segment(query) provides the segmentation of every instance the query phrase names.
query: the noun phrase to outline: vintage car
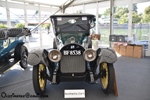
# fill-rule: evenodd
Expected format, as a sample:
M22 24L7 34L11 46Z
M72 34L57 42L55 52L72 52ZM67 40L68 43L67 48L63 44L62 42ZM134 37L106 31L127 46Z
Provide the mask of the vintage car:
M27 29L21 28L12 28L8 29L0 29L0 74L3 74L4 73L9 69L15 64L18 62L19 62L21 67L25 69L26 67L27 69L27 61L28 51L27 49L24 45L25 37L27 35L28 31Z
M113 64L117 59L117 57L115 53L112 49L108 48L99 48L96 50L92 49L91 42L90 33L90 29L94 27L95 25L95 16L90 14L75 14L67 15L69 14L64 14L62 15L54 15L50 16L55 36L53 43L53 47L54 48L49 51L45 49L41 49L32 51L28 56L27 62L31 65L33 65L33 85L35 92L37 95L41 95L45 92L47 81L48 80L50 81L52 85L58 84L61 82L85 81L89 83L97 83L97 80L100 79L102 89L106 94L110 93L113 89L114 83L114 69Z

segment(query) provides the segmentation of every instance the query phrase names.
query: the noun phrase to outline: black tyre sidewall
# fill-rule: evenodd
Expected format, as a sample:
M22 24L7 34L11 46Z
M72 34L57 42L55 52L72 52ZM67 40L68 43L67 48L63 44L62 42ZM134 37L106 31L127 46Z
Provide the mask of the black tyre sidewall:
M23 45L24 44L18 44L15 49L14 54L15 61L16 60L21 60L21 49Z
M44 90L41 90L40 87L39 83L39 79L38 76L39 78L38 72L39 74L39 64L34 66L33 67L33 73L32 77L34 90L37 95L43 95L46 89L46 83L47 83L45 79L45 85ZM46 65L45 67L45 72L46 70ZM43 65L44 65L44 64L43 63Z
M102 88L104 87L102 86L101 86L104 93L107 94L111 93L113 89L114 85L114 68L112 63L107 63L108 71L108 85L106 89ZM100 81L101 85L102 85L101 79L100 77ZM100 66L101 68L101 65Z
M28 51L26 47L22 45L21 50L21 55L20 53L21 58L20 65L22 68L26 69L28 64L27 65L27 61L26 60L26 65L24 65L22 61L23 57L23 54L25 51L27 55L25 56L28 56Z

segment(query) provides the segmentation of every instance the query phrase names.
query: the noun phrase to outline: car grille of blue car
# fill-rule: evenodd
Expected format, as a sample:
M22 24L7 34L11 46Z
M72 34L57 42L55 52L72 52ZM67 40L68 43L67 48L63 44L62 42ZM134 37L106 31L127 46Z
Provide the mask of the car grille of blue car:
M68 55L66 56L62 56L62 58L60 62L60 69L62 73L81 73L85 72L86 63L83 57L83 55L75 56Z

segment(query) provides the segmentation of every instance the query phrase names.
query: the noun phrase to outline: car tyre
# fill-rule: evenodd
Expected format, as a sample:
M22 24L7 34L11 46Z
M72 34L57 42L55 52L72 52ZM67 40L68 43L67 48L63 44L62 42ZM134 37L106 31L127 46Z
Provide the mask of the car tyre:
M46 76L46 66L44 64L40 63L40 64L33 66L33 78L32 76L34 90L37 95L43 95L46 89L46 85L47 81Z
M112 92L114 85L114 68L112 63L101 63L99 68L100 74L100 81L102 89L105 94L108 94Z
M15 49L15 60L20 60L19 65L20 63L20 66L24 69L26 69L28 65L27 60L28 55L28 51L26 47L24 46L22 45L24 44L18 44Z

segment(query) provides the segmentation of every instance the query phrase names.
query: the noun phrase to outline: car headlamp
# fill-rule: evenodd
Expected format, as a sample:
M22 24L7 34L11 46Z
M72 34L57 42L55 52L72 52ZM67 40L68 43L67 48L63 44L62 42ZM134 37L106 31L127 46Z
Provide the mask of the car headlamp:
M54 50L50 51L50 52L48 56L50 60L50 61L55 62L59 62L61 58L61 52L57 50Z
M83 54L85 60L91 62L91 61L95 60L96 56L96 51L94 51L94 50L90 48L90 49L85 50Z

